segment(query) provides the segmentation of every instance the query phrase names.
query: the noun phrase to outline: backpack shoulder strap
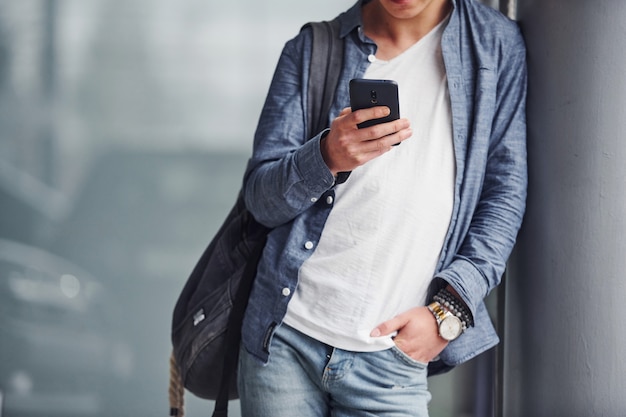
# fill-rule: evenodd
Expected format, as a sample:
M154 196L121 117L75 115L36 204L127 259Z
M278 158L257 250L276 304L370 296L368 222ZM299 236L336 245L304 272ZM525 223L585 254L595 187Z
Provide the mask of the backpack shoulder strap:
M336 18L331 21L311 22L304 26L310 26L313 32L312 52L308 83L307 112L307 121L309 138L328 127L328 115L332 105L342 68L344 46L343 41L339 36L340 19Z
M311 22L302 27L311 27L313 32L312 52L308 84L307 113L308 139L328 127L328 118L338 84L343 65L344 43L340 36L340 23L338 17L331 21ZM337 173L336 183L341 184L348 179L350 171Z

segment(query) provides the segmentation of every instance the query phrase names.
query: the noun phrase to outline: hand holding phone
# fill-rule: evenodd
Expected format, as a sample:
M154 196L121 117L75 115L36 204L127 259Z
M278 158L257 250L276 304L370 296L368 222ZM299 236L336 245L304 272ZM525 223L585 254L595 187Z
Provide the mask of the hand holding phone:
M400 117L398 93L398 86L396 82L392 80L368 79L352 79L349 84L350 100L352 111L378 106L387 106L390 110L390 114L385 117L366 121L357 125L359 128L363 128L399 119Z
M349 85L351 108L344 109L332 123L328 135L320 141L322 156L334 176L340 172L350 171L387 152L395 140L394 146L412 135L409 120L400 119L397 82L390 80L352 79ZM379 109L370 110L366 113L355 116L353 112L380 106L385 106L389 109L389 113L383 112ZM359 132L364 128L383 123L389 124L374 132ZM366 114L376 118L363 121ZM359 130L354 129L355 123Z

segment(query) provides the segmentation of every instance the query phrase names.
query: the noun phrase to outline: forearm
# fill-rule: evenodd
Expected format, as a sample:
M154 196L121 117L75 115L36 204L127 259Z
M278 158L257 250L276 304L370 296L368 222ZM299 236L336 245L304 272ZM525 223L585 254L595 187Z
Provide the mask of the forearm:
M442 280L435 283L435 291L449 283L475 316L477 307L491 290L499 284L515 242L525 212L527 189L526 114L526 66L524 49L522 48L505 60L506 68L501 72L496 109L494 113L488 152L479 198L471 214L471 221L458 247L450 249L454 255L444 269L436 275Z
M524 175L525 166L516 168L520 174L508 179L504 175L498 180L515 184L502 185L483 192L483 197L477 207L468 231L461 245L456 251L455 255L447 266L436 274L440 281L435 282L435 291L449 284L466 304L474 316L477 307L489 293L493 289L499 284L506 267L506 263L515 243L517 234L521 225L525 207L526 183Z
M324 162L319 149L319 142L320 134L293 151L285 150L285 155L277 160L252 162L244 184L244 196L246 205L257 221L269 227L275 227L291 220L314 204L319 196L332 187L335 179Z

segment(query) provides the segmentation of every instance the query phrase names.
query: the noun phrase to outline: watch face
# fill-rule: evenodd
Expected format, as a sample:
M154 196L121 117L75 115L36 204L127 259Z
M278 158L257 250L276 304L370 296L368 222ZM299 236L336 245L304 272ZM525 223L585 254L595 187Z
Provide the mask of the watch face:
M462 325L461 320L457 317L453 315L449 315L444 318L440 324L439 328L439 332L442 338L446 340L451 341L457 338L462 332Z

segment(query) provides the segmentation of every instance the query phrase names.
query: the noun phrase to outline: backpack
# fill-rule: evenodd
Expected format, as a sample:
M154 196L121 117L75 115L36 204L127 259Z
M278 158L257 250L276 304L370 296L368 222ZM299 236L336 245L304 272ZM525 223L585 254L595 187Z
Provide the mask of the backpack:
M226 417L228 412L228 400L238 398L236 376L242 322L257 267L270 229L257 222L246 208L241 190L235 203L222 225L201 256L188 278L174 307L172 323L172 338L173 350L170 359L170 415L183 417L184 389L201 398L216 400L213 417ZM309 138L327 127L328 116L338 82L343 60L343 43L339 37L339 23L337 17L333 21L313 22L304 25L313 29L312 54L309 81L308 106Z

